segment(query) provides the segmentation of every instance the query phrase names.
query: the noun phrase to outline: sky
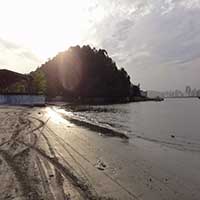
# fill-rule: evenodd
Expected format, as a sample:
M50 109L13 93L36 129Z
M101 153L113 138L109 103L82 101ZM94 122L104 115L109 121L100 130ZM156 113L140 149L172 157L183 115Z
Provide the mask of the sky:
M88 44L97 48L104 48L117 64L118 67L124 67L130 75L132 81L136 84L140 83L143 89L160 91L172 89L184 89L187 84L193 87L200 88L200 4L200 0L83 0L10 0L0 0L0 69L8 69L23 73L27 73L34 70L48 59L54 56L59 52L67 49L71 46Z

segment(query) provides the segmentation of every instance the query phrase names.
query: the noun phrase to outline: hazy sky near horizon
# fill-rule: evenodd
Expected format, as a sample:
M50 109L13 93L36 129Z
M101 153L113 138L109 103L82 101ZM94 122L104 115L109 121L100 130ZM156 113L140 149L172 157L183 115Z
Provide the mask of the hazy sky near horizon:
M131 76L133 82L141 84L142 88L147 89L161 90L174 89L184 89L185 85L200 88L200 12L200 0L83 0L22 0L0 0L0 68L5 68L16 71L26 73L31 71L59 52L68 49L69 46L78 45L89 44L98 48L105 48L109 54L117 63L118 67L124 67Z

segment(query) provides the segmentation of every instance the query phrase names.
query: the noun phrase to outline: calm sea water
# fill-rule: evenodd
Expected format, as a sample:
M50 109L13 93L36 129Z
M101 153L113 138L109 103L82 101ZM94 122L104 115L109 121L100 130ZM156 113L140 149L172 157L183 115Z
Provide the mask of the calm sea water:
M185 148L200 150L200 99L166 99L162 102L142 102L136 103L122 104L94 106L79 106L73 109L73 114L77 119L84 120L93 124L97 126L101 126L127 134L129 137L134 139L136 137L155 142L163 143L171 145L177 145L182 146Z

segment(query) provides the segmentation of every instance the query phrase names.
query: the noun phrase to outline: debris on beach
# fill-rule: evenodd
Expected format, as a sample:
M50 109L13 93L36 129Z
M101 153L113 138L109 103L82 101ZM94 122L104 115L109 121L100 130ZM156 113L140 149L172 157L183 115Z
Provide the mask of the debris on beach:
M102 170L100 171L104 171L106 167L106 165L103 161L99 160L98 160L96 165L95 165L97 169Z

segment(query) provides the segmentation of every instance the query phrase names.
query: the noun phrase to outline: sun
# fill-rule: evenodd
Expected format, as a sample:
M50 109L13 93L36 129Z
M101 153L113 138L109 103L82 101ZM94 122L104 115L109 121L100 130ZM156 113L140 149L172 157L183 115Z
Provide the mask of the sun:
M0 9L0 21L1 25L0 29L2 37L9 41L13 41L19 44L32 50L34 54L43 59L53 56L58 52L67 49L69 46L79 44L83 39L87 31L89 23L88 10L91 0L83 0L85 1L77 0L50 0L31 0L29 1L25 0L21 0L17 1L7 0L2 3L2 7ZM8 14L8 9L11 14Z
M43 44L43 48L39 48L35 47L39 53L42 57L46 57L49 55L55 55L59 51L64 50L72 45L76 45L80 43L85 34L88 23L88 19L85 14L85 8L87 1L73 1L62 0L58 1L52 1L51 3L47 3L48 6L45 12L45 16L42 10L38 14L38 20L41 19L39 24L37 25L42 32L37 35L36 40L41 42Z

